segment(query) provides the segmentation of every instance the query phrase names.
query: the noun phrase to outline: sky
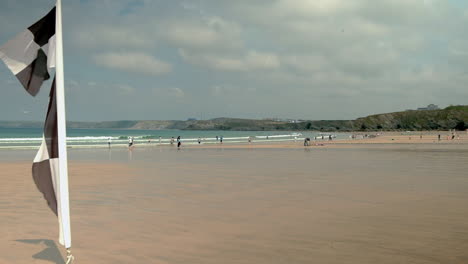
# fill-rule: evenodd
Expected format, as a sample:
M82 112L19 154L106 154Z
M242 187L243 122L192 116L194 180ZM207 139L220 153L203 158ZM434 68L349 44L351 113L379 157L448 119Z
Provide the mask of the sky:
M140 120L184 120L188 118L207 119L218 117L261 118L288 118L313 120L336 119L353 119L367 115L413 109L433 103L441 107L468 103L468 2L460 0L243 0L230 1L209 0L62 0L67 120L73 121ZM0 120L44 120L50 81L44 85L39 95L34 98L28 95L4 64L0 62ZM26 29L49 11L56 1L50 0L1 0L0 19L0 45Z

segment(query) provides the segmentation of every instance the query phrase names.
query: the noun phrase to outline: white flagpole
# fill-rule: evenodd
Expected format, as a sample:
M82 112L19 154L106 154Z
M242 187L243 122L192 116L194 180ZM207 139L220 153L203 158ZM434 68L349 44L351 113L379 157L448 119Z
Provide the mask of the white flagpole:
M68 249L71 247L71 238L70 221L69 202L68 179L67 157L66 134L65 96L64 89L63 51L62 32L62 23L61 0L57 0L56 5L56 94L57 112L58 132L59 168L59 179L58 186L57 197L59 223L63 236L60 237L60 243Z

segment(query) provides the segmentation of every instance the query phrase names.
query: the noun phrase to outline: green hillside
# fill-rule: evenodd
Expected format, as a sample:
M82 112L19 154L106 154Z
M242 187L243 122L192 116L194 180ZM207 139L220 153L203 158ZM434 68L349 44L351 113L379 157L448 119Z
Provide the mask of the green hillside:
M437 110L413 111L408 111L374 115L358 119L354 121L354 126L356 129L367 130L377 130L381 129L386 130L439 130L456 129L463 130L467 128L468 124L468 106L451 106L444 109Z
M332 131L366 131L389 130L443 130L454 129L463 130L468 129L468 105L461 105L459 106L450 106L444 109L436 110L412 110L406 111L373 115L353 120L315 120L296 122L292 122L269 120L262 120L231 118L217 118L209 120L199 120L179 121L175 120L157 121L150 120L142 121L133 121L129 120L119 121L91 122L68 122L68 128L113 129L150 129L154 130L163 129L200 130L243 130L247 131L278 130L309 130ZM42 127L42 122L30 121L0 121L0 127L17 128Z

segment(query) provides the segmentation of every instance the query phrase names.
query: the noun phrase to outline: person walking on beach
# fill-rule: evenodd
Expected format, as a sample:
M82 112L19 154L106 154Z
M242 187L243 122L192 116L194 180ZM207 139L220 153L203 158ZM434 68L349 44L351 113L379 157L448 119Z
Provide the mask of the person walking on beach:
M218 141L218 136L216 136L216 141Z
M173 145L175 140L174 141L174 137L171 137L170 144Z
M160 135L159 137L159 145L161 145L161 141L162 137Z
M134 142L133 137L129 137L129 148L133 146Z
M179 150L181 146L181 142L179 137L177 143L177 147Z
M177 137L177 141L179 144L180 140L180 136Z
M198 140L198 144L201 144L201 138L199 136Z
M111 145L111 137L109 137L108 140L108 146L110 149Z
M441 139L441 135L439 133L438 135L438 141L442 140Z
M223 141L223 136L220 136L220 142L222 145Z

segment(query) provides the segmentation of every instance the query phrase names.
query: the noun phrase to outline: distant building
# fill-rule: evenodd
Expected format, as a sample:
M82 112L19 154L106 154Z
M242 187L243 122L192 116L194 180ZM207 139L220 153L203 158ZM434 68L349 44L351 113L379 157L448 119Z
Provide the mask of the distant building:
M440 109L437 105L433 104L430 104L426 107L422 107L416 109L418 110L436 110Z
M298 123L303 122L306 120L296 119L290 119L274 118L265 118L261 120L271 121L280 122L294 123Z

